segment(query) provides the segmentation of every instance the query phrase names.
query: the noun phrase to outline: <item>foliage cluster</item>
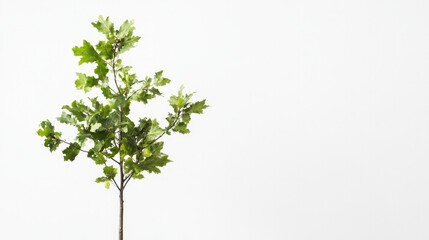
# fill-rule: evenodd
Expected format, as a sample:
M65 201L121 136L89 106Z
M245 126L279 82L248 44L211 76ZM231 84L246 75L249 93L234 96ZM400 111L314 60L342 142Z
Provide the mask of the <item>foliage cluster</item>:
M162 127L158 120L146 117L140 118L137 122L133 122L129 117L132 102L147 105L150 100L162 95L161 88L170 83L170 79L165 77L162 70L150 77L140 78L132 71L132 67L124 64L121 58L122 54L133 48L141 37L133 35L135 28L132 21L125 21L117 30L109 19L100 16L98 21L91 23L106 38L93 45L85 39L81 46L76 46L72 49L75 56L79 57L79 65L89 63L94 67L93 74L77 73L75 84L76 88L86 93L95 89L99 89L101 93L99 97L88 98L87 100L75 100L70 104L62 107L63 111L57 119L60 123L72 126L78 131L73 141L69 141L62 138L62 133L57 131L50 120L42 121L37 134L44 138L44 145L51 151L57 150L61 144L66 146L61 150L65 161L74 161L79 154L83 153L96 164L103 166L102 175L96 178L96 182L104 183L107 188L112 182L121 192L131 179L142 179L145 173L160 173L160 168L170 162L168 155L163 152L164 142L160 140L165 134L169 135L173 132L185 134L190 132L188 125L193 114L201 114L207 106L205 100L191 102L192 94L184 93L182 86L175 95L171 95L168 101L172 111L166 114L166 125Z

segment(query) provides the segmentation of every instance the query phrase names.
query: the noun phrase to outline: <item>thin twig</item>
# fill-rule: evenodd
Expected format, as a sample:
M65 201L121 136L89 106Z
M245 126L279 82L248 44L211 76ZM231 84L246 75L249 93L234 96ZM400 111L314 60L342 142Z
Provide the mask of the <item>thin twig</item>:
M99 152L103 155L109 159L110 159L116 163L119 164L119 162L113 158L106 155L105 153L101 152ZM54 138L60 141L69 145L71 145L73 144L69 142L62 139L56 138ZM77 147L78 150L82 152L89 153L89 151L87 150L85 150L79 147Z
M167 129L160 135L151 142L148 145L148 146L151 145L161 138L163 136L174 127L178 120L181 114L182 113L180 109L179 109L175 119L171 125L167 127Z
M118 51L118 46L116 42L114 45L114 55L112 61L112 66L114 77L114 82L118 90L118 93L121 94L122 94L117 82L117 78L116 75L117 77L116 66L116 59Z
M125 179L124 186L124 190L126 186L132 177L134 173L134 171L130 173Z
M113 177L111 180L111 182L112 180L119 191L120 189L117 183ZM104 164L107 168L107 164L105 163Z

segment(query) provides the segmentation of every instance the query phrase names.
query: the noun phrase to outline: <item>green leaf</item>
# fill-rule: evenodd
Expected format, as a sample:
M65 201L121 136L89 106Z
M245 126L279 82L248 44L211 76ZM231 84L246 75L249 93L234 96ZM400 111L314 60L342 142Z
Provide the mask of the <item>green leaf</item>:
M167 115L166 119L168 123L168 126L173 126L176 116L171 113L168 113L168 117Z
M108 178L104 177L99 177L97 178L96 178L95 182L98 183L105 183L105 188L108 189L110 188L110 180Z
M189 113L183 113L181 116L182 123L183 122L187 124L190 122L191 118Z
M105 59L108 60L109 60L113 59L114 55L114 50L113 43L114 45L113 41L109 41L105 42L106 41L101 41L96 45L96 49L98 50L100 56Z
M174 95L173 95L169 98L169 102L170 106L172 106L175 110L176 111L177 111L178 101L178 97Z
M142 88L136 92L132 98L132 100L140 102L143 102L145 104L149 101L147 100L153 99L156 95L151 92L156 91L154 90L150 90L150 91L146 88Z
M159 125L158 121L155 119L154 118L151 122L151 127L149 131L146 139L150 141L155 139L159 136L164 132L164 128L163 130Z
M100 88L102 89L101 90L103 95L106 99L110 99L115 97L115 96L112 92L110 88L108 86L104 86Z
M109 70L106 63L103 61L98 61L97 63L97 67L95 68L94 73L98 75L98 79L102 80L103 82L106 78L107 74L109 71Z
M154 155L148 158L147 158L140 164L139 165L140 168L149 172L150 173L157 173L157 174L161 172L159 168L165 166L168 162L172 162L168 159L168 156L164 154L160 154L158 155Z
M61 152L64 154L64 161L69 161L67 160L73 161L79 153L80 151L80 145L78 143L74 142L73 142L66 148Z
M150 157L152 155L152 151L151 153L150 149L145 148L143 151L143 156L146 157Z
M129 50L134 47L135 47L135 44L139 41L141 37L137 36L132 36L125 39L124 40L120 48L120 53L123 53Z
M124 83L126 86L130 86L134 84L137 80L136 79L136 74L129 74L128 72L131 67L123 67L122 69L123 75L121 74L119 75L121 79Z
M183 85L182 85L179 90L177 96L176 95L172 95L169 100L169 103L173 108L176 113L180 108L186 107L190 99L193 95L193 93L189 94L183 94Z
M88 92L90 91L92 87L96 86L98 83L98 79L92 76L88 76L85 74L81 73L77 73L78 78L75 82L76 89L80 89L86 91L84 92Z
M136 174L133 174L132 178L135 179L142 179L145 177L140 173Z
M37 132L39 136L44 137L52 137L50 136L54 134L54 127L50 121L48 120L44 120L46 121L42 121L40 125L41 127Z
M108 179L112 179L115 178L115 177L117 173L117 169L115 167L111 166L105 166L103 169L103 171L105 175Z
M120 153L122 156L126 155L130 156L134 155L136 148L135 143L128 138L123 138L121 144L120 149Z
M74 116L75 116L78 121L84 121L87 116L86 114L91 113L93 112L84 104L82 100L78 101L74 100L70 106L66 105L61 108L67 110Z
M135 22L126 20L120 27L120 28L117 34L117 38L122 39L132 34L135 28L133 25L133 23Z
M99 165L105 164L107 160L106 159L103 154L100 153L98 148L98 151L96 147L94 147L88 151L88 155L87 156L92 159L93 159L96 164Z
M74 53L75 56L80 56L81 58L79 62L79 66L80 65L84 63L90 63L98 61L100 58L100 57L94 48L88 41L84 40L83 43L84 44L80 47L76 46L72 49Z
M191 113L202 114L204 109L205 109L209 106L205 104L205 101L207 100L201 100L203 101L199 101L192 104L191 105L189 108L189 112Z
M152 153L152 155L156 156L160 155L163 148L164 144L164 142L160 141L158 142L156 142L150 145L149 147Z
M58 121L62 123L68 124L73 126L77 126L78 124L77 120L71 115L64 112L62 112L61 116L57 118Z
M100 177L96 178L95 182L97 183L101 183L107 181L109 181L109 179L103 176L104 177Z
M114 108L119 109L126 103L126 100L124 96L120 95L115 95L111 102L111 104L112 104Z
M104 34L108 38L112 38L112 37L114 33L114 26L112 22L110 22L109 17L105 18L105 19L101 16L99 16L98 21L90 23L99 31L99 32Z
M55 132L54 126L53 126L49 120L44 120L46 121L41 122L40 127L41 127L37 132L38 135L45 138L44 142L44 146L48 148L51 152L56 150L61 142L59 138L61 137L61 133L59 132Z
M113 157L119 152L119 148L115 147L111 147L109 150L109 152L105 155L112 158Z
M124 172L127 173L131 172L133 169L133 167L134 163L132 158L127 158L124 162Z
M177 123L175 127L174 126L173 131L178 132L184 134L190 133L190 131L187 127L187 124L183 122L178 122L180 123Z
M90 132L95 132L103 125L100 123L96 123L92 125L90 129Z
M171 80L167 78L165 78L162 76L163 72L162 70L160 71L155 73L154 80L155 80L154 83L155 86L163 86L171 82Z

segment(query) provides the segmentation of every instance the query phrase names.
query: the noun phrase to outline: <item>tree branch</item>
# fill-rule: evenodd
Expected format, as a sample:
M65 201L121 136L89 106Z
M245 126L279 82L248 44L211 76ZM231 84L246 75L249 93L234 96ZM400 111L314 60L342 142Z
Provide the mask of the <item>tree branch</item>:
M120 190L120 189L117 183L114 178L110 179L112 180L118 190Z
M69 145L73 144L69 142L62 139L56 138L57 139L60 141ZM120 190L119 186L113 177L112 179L111 179L117 188L119 190ZM81 148L77 148L81 151L87 153L88 153L90 152ZM112 158L108 158L110 159L119 164L120 163L116 160ZM102 154L107 157L104 153L100 153ZM105 166L108 166L106 165L108 164L104 163Z
M119 164L119 162L112 157L107 156L105 153L101 152L99 152L103 155L109 159L110 159L116 163ZM73 144L65 140L57 138L54 139L60 140L59 141L69 145ZM79 147L78 149L82 152L89 153L89 151L87 150L85 150Z
M132 177L134 173L134 171L133 171L125 178L124 183L124 190L126 186Z
M147 145L146 147L151 145L161 138L163 136L170 130L175 126L182 112L181 113L181 109L179 109L174 121L173 122L170 126L168 126L164 132L159 136ZM135 173L133 169L129 175L125 177L124 184L124 189L134 174ZM138 161L137 164L139 163Z
M112 158L108 158L110 159L115 162L115 163L120 164L118 161ZM104 155L104 154L103 153L103 155Z
M113 142L116 148L117 147L119 149L118 145L116 141L116 137L115 139L114 137ZM115 133L116 135L116 132Z
M61 142L65 143L69 145L73 144L62 139L57 138L55 138ZM79 147L78 149L83 152L88 153L90 152Z
M112 178L111 181L113 181L113 182L117 188L119 190L120 190L119 186L114 178ZM107 168L107 164L105 163L104 164Z
M117 78L116 75L117 77L116 66L116 59L118 52L118 45L115 41L114 48L114 55L112 61L112 68L114 76L114 82L117 88L119 94L122 94L118 84L117 82Z
M145 88L141 88L139 89L134 91L126 100L127 102L130 98L131 100L131 97L137 93L137 92L147 90L148 89L150 85L148 86L143 87ZM139 80L137 83L140 82Z
M181 109L179 109L175 119L172 124L165 129L163 133L156 138L148 144L148 146L153 144L154 143L162 137L175 126L182 112Z
M134 95L141 89L135 91L125 100L127 101L133 97L133 95Z
M117 94L117 92L111 87L109 86L111 85L108 85L109 89L114 93L112 94Z

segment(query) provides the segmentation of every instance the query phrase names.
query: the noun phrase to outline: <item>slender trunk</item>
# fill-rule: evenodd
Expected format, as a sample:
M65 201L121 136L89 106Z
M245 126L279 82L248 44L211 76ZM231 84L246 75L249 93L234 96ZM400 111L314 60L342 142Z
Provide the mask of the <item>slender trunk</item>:
M123 196L125 184L124 172L123 163L123 156L121 155L121 151L119 151L119 167L120 175L119 198L119 240L123 240L123 236L124 228L123 230L124 214L124 196ZM119 46L117 42L116 42L114 46L115 52L112 61L112 65L114 81L117 88L118 94L121 95L123 94L117 82L116 59L119 53ZM121 106L119 110L119 127L122 123L123 119L123 106ZM121 149L122 141L122 131L120 128L119 131L118 148ZM125 98L127 97L127 93L125 91Z
M124 193L125 181L124 176L123 161L121 155L120 158L120 164L119 168L120 174L120 181L119 200L119 240L123 240L123 234L124 210ZM120 146L122 143L122 131L120 131ZM120 122L122 122L122 107L121 109L121 113Z
M123 189L120 190L119 199L120 203L119 220L119 240L123 240L123 222L124 206L123 193Z
M120 169L120 181L119 200L119 240L123 240L123 233L124 211L124 174L122 162L121 160Z
M123 194L124 192L125 182L123 164L123 159L120 153L120 164L119 168L120 174L120 180L119 201L119 240L123 240L123 235L124 209L124 198ZM122 142L122 130L120 130L119 135L119 149L121 148ZM119 122L121 125L123 118L122 114L123 112L122 106L120 109L120 117Z

